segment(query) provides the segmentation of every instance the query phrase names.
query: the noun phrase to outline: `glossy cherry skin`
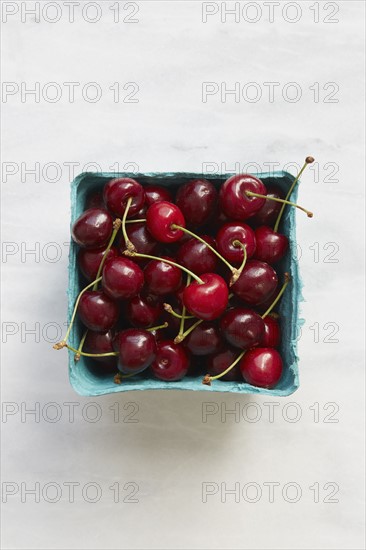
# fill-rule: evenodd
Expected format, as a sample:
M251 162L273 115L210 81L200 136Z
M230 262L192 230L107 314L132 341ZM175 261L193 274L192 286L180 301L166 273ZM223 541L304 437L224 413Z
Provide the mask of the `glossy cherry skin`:
M185 222L184 217L180 209L175 204L165 201L160 201L152 204L148 209L146 213L146 224L148 229L151 234L157 241L165 243L172 243L177 241L183 237L183 231L176 229L172 229L171 225L175 224L182 227L185 227Z
M222 350L215 354L208 357L206 364L206 372L213 376L219 375L227 369L235 360L241 352L237 349L229 347ZM229 372L220 378L220 380L227 381L242 381L242 377L239 364L238 362Z
M239 278L231 288L232 291L240 298L248 304L252 306L258 305L270 298L274 293L277 287L278 279L276 272L269 264L256 260L249 260L246 264Z
M274 231L270 226L260 226L255 230L255 234L257 246L255 253L255 258L268 263L269 264L274 264L282 259L286 254L288 247L288 238L284 235Z
M120 310L118 304L103 292L99 291L85 291L81 297L78 308L78 313L81 320L88 329L99 332L106 332L112 328L117 322Z
M254 311L250 309L237 307L230 309L224 314L220 320L220 328L227 342L233 346L244 349L259 345L262 339L264 331L264 323L262 318Z
M176 203L182 212L187 224L192 227L199 227L207 223L215 211L218 197L218 194L213 184L206 180L195 179L179 187L176 197Z
M110 239L113 229L113 217L104 209L92 208L83 212L75 222L72 228L72 238L79 246L87 248L98 248L107 245Z
M102 287L107 295L114 299L127 299L131 298L139 293L144 283L144 277L143 272L139 266L128 258L122 257L117 257L117 258L109 260L103 268L102 283Z
M182 270L175 266L169 264L163 261L164 257L160 260L153 260L149 262L144 271L144 276L147 288L149 293L159 296L167 294L173 293L179 289L182 283ZM165 257L165 259L173 261L171 258Z
M266 225L272 225L276 222L277 218L283 204L270 200L266 200L264 204L256 213L251 219L251 221L255 226ZM272 185L268 185L266 194L268 197L284 199L285 195L279 187Z
M145 223L133 223L126 226L127 235L139 253L146 254L154 255L158 247L158 243L152 236L148 230ZM124 245L123 243L122 248L125 249ZM135 259L138 261L138 258Z
M98 354L114 352L113 341L113 335L112 330L104 333L100 333L88 330L84 343L83 350L85 352L93 354ZM117 371L117 367L118 359L116 356L111 356L107 357L98 357L92 358L103 366L103 370L107 372L112 372Z
M91 282L96 278L99 266L105 253L107 247L96 249L81 249L78 254L78 265L81 271L87 280ZM119 254L117 248L111 247L107 255L105 262L109 261L111 259L116 258Z
M116 340L118 344L119 359L118 368L123 374L136 374L141 372L151 365L156 356L156 342L154 336L148 331L141 329L132 328L120 332L117 336Z
M155 185L149 185L144 188L145 192L145 200L147 207L151 206L153 203L161 201L172 202L173 198L171 192L166 188L161 186Z
M200 276L203 282L203 285L195 281L185 288L183 295L183 301L185 306L190 313L203 320L210 321L220 317L227 307L228 301L228 288L223 278L215 273L207 273Z
M217 246L218 252L233 265L240 265L243 260L244 253L241 247L232 243L237 240L246 246L247 259L252 257L256 248L256 241L254 231L247 224L235 222L225 224L221 227L216 236Z
M171 382L181 380L187 373L189 366L189 358L182 345L176 344L171 340L164 340L157 343L157 351L155 360L151 365L151 369L155 377L161 380Z
M133 198L127 217L131 217L139 211L143 205L145 200L145 193L143 188L136 180L129 178L117 178L109 181L104 187L103 198L104 196L104 201L109 211L113 213L115 216L122 217L125 211L128 199L131 197Z
M105 206L103 196L103 191L95 191L91 193L87 196L87 197L85 205L85 210L87 209L94 208L98 208L105 209Z
M126 307L126 316L131 325L138 328L147 328L155 325L163 310L162 305L157 298L150 295L145 296L137 295L129 301Z
M266 199L255 197L250 197L246 195L246 191L254 192L259 194L266 195L267 190L264 184L257 178L248 174L236 175L229 178L221 187L219 196L221 209L229 218L242 221L254 215L264 204Z
M255 348L246 353L240 362L240 367L242 375L245 381L254 386L271 389L276 385L282 376L283 365L281 357L277 350L273 348Z
M181 245L177 253L177 262L190 270L197 275L200 275L206 273L215 272L218 264L218 257L206 246L195 238L191 238ZM200 236L215 249L216 247L215 241L212 237L205 235Z
M281 339L281 333L280 326L278 322L275 318L268 314L263 320L265 325L264 330L263 336L260 345L263 347L276 348L279 346Z
M212 322L204 322L199 325L185 338L184 343L185 347L194 355L201 356L216 353L222 346L222 339L218 329Z

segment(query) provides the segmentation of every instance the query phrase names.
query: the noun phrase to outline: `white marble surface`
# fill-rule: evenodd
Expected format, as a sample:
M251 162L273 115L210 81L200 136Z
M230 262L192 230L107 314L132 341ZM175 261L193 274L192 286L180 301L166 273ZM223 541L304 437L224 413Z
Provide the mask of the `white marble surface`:
M52 5L38 24L30 15L23 24L21 14L35 2L3 2L3 9L19 11L3 23L3 81L28 86L57 82L64 92L59 102L52 103L27 96L23 104L19 92L3 101L3 172L2 195L3 237L2 385L2 547L9 549L166 549L359 549L363 548L363 413L364 409L363 312L363 115L363 2L352 1L323 4L302 1L299 22L288 23L277 6L273 24L268 21L268 6L257 2L263 16L256 23L221 21L218 13L203 23L201 2L140 2L135 24L113 22L112 2L99 2L102 18L95 25L82 20L81 3L75 7L75 23L69 23L66 3L59 2L61 20L53 24L44 19L56 17ZM114 164L136 163L142 171L201 170L204 162L226 163L222 170L235 168L235 164L278 162L282 168L288 162L300 162L311 153L319 163L319 181L312 170L302 180L300 201L316 213L312 221L298 214L298 235L306 301L302 308L306 323L299 343L301 387L294 396L281 400L181 392L139 393L93 399L79 398L69 385L66 353L51 350L56 328L65 322L69 225L69 162L79 163L74 173L91 161L107 170ZM263 99L254 104L244 100L221 102L218 94L202 102L202 82L226 82L228 88L254 81L262 87ZM118 81L122 88L127 81L139 84L138 103L114 103L110 86ZM95 104L84 101L78 90L88 82L97 81L104 94ZM280 92L288 82L298 82L303 95L297 103L285 102ZM337 103L325 103L323 86L332 81L338 85ZM243 490L237 503L232 493L224 503L220 483ZM79 82L74 104L69 102L63 82ZM201 418L207 400L224 413ZM324 262L328 243L336 243L335 263ZM273 103L269 101L265 82L278 82ZM39 162L42 173L38 181L25 171ZM56 182L49 181L54 175L47 163L57 163L61 168ZM38 418L23 413L37 403L41 410ZM338 23L322 22L338 6ZM95 400L103 417L96 423L86 421L96 413ZM67 482L76 482L74 503L69 497ZM39 501L25 491L39 484ZM87 502L96 495L90 483L102 491L98 503ZM119 482L120 498L116 504L111 486ZM320 85L320 102L314 102L313 83ZM74 423L69 420L69 402L76 403ZM52 263L55 251L48 243L57 243L60 259ZM239 420L224 412L239 406ZM270 503L268 482L278 483ZM121 4L121 18L135 8ZM320 23L314 23L314 8L319 4ZM274 422L269 421L269 402L274 406ZM247 420L252 414L262 415L256 424ZM334 162L339 171L328 181ZM205 488L218 493L202 498ZM61 417L58 422L50 422L56 411ZM340 327L329 342L334 324ZM302 415L298 422L289 421L295 414ZM286 18L296 17L289 6ZM39 247L35 256L24 252ZM37 335L27 332L36 327Z

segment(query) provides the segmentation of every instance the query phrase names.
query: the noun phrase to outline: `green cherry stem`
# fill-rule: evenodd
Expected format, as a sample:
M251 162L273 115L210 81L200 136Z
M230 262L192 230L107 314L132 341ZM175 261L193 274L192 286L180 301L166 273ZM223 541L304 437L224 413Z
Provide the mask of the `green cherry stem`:
M163 306L165 311L172 315L174 317L180 319L182 318L182 315L174 311L171 305L167 303L164 303ZM185 319L191 319L195 318L195 316L189 315L185 315Z
M68 329L63 340L55 344L54 344L53 348L57 350L64 348L67 344L67 340L71 331L76 314L79 303L81 298L84 293L96 283L98 283L102 278L103 277L99 277L84 288L79 294L76 301L70 322ZM74 351L77 353L77 350Z
M136 376L136 373L132 373L127 375L122 375L122 373L117 373L114 377L114 383L117 384L121 384L124 379L129 378L133 376Z
M163 324L153 327L151 327L144 330L151 332L166 328L169 326L168 322L164 322Z
M125 250L122 254L131 257L139 257L154 260L161 261L170 265L177 267L183 271L184 271L194 279L200 284L204 284L204 282L200 277L196 275L191 271L179 264L170 260L164 259L156 256L144 254L137 252L133 252L129 250Z
M131 220L126 220L126 222L124 223L129 224L138 223L142 223L146 222L146 219L129 219Z
M103 267L107 257L108 253L112 246L115 240L117 234L120 228L122 223L120 219L119 220L118 218L114 220L113 225L113 231L110 240L99 265L97 274L96 279L98 279L101 275ZM97 290L98 284L96 282L92 290Z
M80 342L77 352L74 357L74 361L77 362L80 360L81 354L84 344L86 337L88 333L88 330L86 330Z
M229 287L230 286L232 286L237 280L240 276L246 264L247 260L247 256L246 245L245 245L238 240L234 240L233 242L233 246L242 248L243 252L243 260L241 265L237 271L236 269L236 273L232 276Z
M128 213L132 203L133 199L132 197L128 197L127 203L122 219L122 231L125 242L126 248L131 252L135 252L136 250L135 246L133 244L128 237L126 230L126 222Z
M69 350L74 352L75 354L80 353L81 356L90 357L103 357L118 356L118 353L116 352L110 352L99 354L94 354L82 352L79 352L73 347L68 344L67 344L63 347L67 347Z
M250 191L246 191L245 194L249 197L256 197L281 203L284 205L290 205L299 209L306 213L309 218L313 217L313 213L312 212L307 210L299 205L290 201L285 200L256 193Z
M304 171L307 165L312 163L314 162L314 158L310 156L306 157L305 162L289 189L286 195L285 200L288 200L299 179ZM284 204L283 204L279 213L274 227L274 231L277 232L279 227L280 222L286 205Z
M177 337L181 337L184 333L184 329L185 321L187 317L186 316L187 311L185 306L183 303L182 311L182 315L181 315L179 332L177 336ZM187 277L186 288L191 282L191 277L188 273Z
M207 385L211 385L212 380L216 380L219 379L232 370L242 358L246 352L248 350L243 350L240 354L230 366L225 370L219 374L215 376L211 376L207 374L202 381L202 384Z
M203 320L201 319L196 322L184 332L182 334L178 334L178 335L174 340L175 343L177 344L182 342L197 326L203 322Z
M282 296L286 289L286 288L291 280L291 276L286 272L284 276L285 279L282 287L280 291L275 299L266 311L261 317L263 319L269 315Z

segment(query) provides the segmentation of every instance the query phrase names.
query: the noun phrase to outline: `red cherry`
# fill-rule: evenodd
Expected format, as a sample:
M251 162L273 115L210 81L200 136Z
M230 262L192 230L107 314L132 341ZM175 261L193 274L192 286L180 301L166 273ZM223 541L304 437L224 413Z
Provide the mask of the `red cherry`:
M135 247L138 252L145 254L153 254L157 250L158 244L156 240L152 237L147 228L145 223L134 223L128 225L126 229L128 237ZM122 246L122 253L125 249L124 243ZM138 260L138 258L135 259Z
M174 224L185 228L185 222L183 214L177 206L166 201L161 201L151 205L148 209L146 215L146 224L149 231L158 242L171 243L178 241L183 235L183 231L170 227Z
M81 296L78 308L78 313L81 320L88 329L99 332L106 332L112 328L117 322L119 315L119 308L118 304L101 291L86 291Z
M238 241L245 245L248 259L252 257L256 248L256 241L254 232L247 224L236 222L228 223L222 226L216 236L217 248L220 254L232 264L239 265L242 263L244 255L243 249L233 242Z
M198 227L204 225L214 213L217 201L218 194L213 184L206 180L195 179L189 182L180 187L179 187L176 198L176 203L182 212L187 224L193 227Z
M281 203L269 200L266 200L264 204L256 213L251 219L251 222L255 224L255 226L266 225L272 225L275 223L279 213L282 207ZM283 199L285 198L285 195L280 188L274 185L268 185L266 195L269 197Z
M143 205L145 200L145 195L143 187L136 181L130 178L115 178L106 183L103 194L104 200L107 207L115 216L122 217L126 208L128 199L131 197L133 198L131 205L129 209L128 217L131 217L139 211Z
M201 242L194 238L191 238L181 245L177 253L177 262L192 271L198 275L216 271L218 260L217 256L206 246ZM214 239L207 235L202 235L201 237L212 246L215 248L216 243Z
M159 260L153 260L149 262L144 271L144 276L147 288L150 293L158 296L173 293L179 289L182 283L182 271L177 267L164 262L164 258L172 261L172 259L168 257L163 257Z
M273 316L269 315L263 319L264 323L264 331L262 339L260 343L261 347L265 347L276 348L279 346L281 338L281 333L279 323Z
M284 257L288 248L288 238L284 235L274 231L273 229L267 226L260 226L255 230L255 234L257 246L255 254L256 259L272 264L276 263Z
M103 288L106 294L112 298L117 299L126 299L131 298L139 293L144 283L144 277L141 268L134 262L124 257L117 257L117 258L109 260L103 268L102 283Z
M184 342L185 347L194 355L201 356L216 353L222 346L222 340L218 329L213 323L207 322L200 323L185 339Z
M96 278L99 266L104 255L107 247L96 249L81 249L78 254L78 264L81 271L87 280L91 282ZM114 258L118 257L118 251L115 247L111 247L107 255L106 262Z
M229 178L221 187L219 196L221 208L228 217L237 220L244 220L252 216L263 206L266 201L264 198L250 197L246 195L246 191L254 192L259 194L266 195L266 186L257 178L248 174L236 175Z
M144 188L145 192L145 199L147 207L151 206L155 202L163 201L172 202L173 197L170 191L166 188L161 186L155 185L149 185Z
M157 321L163 310L161 303L159 302L157 298L150 295L144 296L139 295L132 298L128 303L126 307L126 316L130 324L138 328L147 328L156 325Z
M264 323L262 318L257 313L250 309L242 308L232 308L223 315L220 321L220 328L227 342L233 346L243 349L259 345L263 337L264 329Z
M281 378L283 367L282 359L278 351L272 348L257 348L248 351L241 360L240 367L242 375L246 382L254 386L266 388L273 388Z
M189 366L189 359L182 345L176 344L170 340L165 340L157 343L157 352L156 357L151 366L151 369L155 377L161 380L171 382L181 380L187 373Z
M136 374L141 372L151 365L155 358L156 354L156 344L154 336L148 331L140 329L131 329L133 328L119 332L116 339L118 345L119 359L118 369L124 374Z
M228 288L223 278L217 274L211 273L207 273L200 276L204 284L201 284L196 281L187 286L183 293L183 303L190 313L201 319L209 321L218 318L226 309L228 302Z
M278 281L277 275L274 269L267 263L256 260L249 260L246 264L240 276L236 282L231 288L234 293L235 294L249 305L254 306L258 305L270 298L274 293L276 289Z
M215 376L219 375L227 369L235 360L238 356L239 352L238 349L232 348L231 347L222 350L215 354L208 357L206 364L206 370L211 376ZM221 380L228 381L242 381L242 377L240 367L238 362L231 370L220 378Z
M98 248L107 245L113 230L113 218L106 210L97 208L92 208L83 212L79 218L75 222L72 228L72 238L79 246L87 248Z
M113 333L110 331L103 333L94 332L89 330L87 334L84 342L83 351L93 354L100 354L114 352L113 341ZM96 357L92 359L96 361L103 367L104 372L113 372L117 371L117 364L118 360L116 356L109 356L105 357Z

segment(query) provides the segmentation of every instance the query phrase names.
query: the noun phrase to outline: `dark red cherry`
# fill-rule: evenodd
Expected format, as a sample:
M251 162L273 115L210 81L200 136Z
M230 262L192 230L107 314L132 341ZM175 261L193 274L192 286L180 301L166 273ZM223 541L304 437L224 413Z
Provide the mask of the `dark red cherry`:
M113 341L113 335L112 330L104 333L100 333L88 330L84 343L83 350L85 352L93 354L100 354L114 352ZM92 359L96 361L101 364L106 372L112 372L117 371L117 366L118 358L115 356L105 357L96 357Z
M260 345L263 347L277 348L279 346L281 339L281 332L279 324L277 320L274 316L268 315L263 319L264 323L264 331L262 339Z
M200 276L204 284L201 284L195 281L185 288L183 295L183 303L190 313L201 319L209 321L218 318L226 309L228 302L228 288L223 278L215 273L207 273Z
M255 234L257 246L255 254L255 258L268 263L273 264L281 260L286 254L288 247L288 238L284 235L274 231L270 226L260 226L255 230Z
M266 195L266 186L257 178L248 174L235 175L226 180L220 190L220 204L221 208L228 217L233 219L242 221L254 215L264 204L266 199L255 197L246 196L246 191L254 192L259 194Z
M163 310L162 305L157 298L150 295L145 296L137 295L129 301L126 307L126 316L131 325L140 328L147 328L156 325L157 321Z
M164 258L168 260L173 260L168 257L162 257L162 260L153 260L149 262L144 271L145 282L149 293L159 296L167 294L173 293L179 289L182 283L182 270L177 267L164 262Z
M237 307L230 309L224 314L220 320L220 328L226 340L233 346L244 349L259 345L262 339L264 330L264 323L262 318L254 311L250 309Z
M99 291L86 291L81 296L78 308L78 313L81 320L88 329L99 332L106 332L112 328L117 322L120 310L118 304L103 292Z
M145 199L147 207L151 206L155 202L163 201L172 202L173 198L171 192L166 188L161 186L155 185L149 185L144 188L145 192Z
M233 363L240 353L238 349L229 347L229 348L224 349L215 354L208 357L206 363L206 372L213 376L217 376L223 372ZM242 377L239 364L238 362L229 372L220 378L221 380L226 381L242 381Z
M197 227L204 225L214 213L216 207L218 194L213 184L206 180L195 179L179 187L176 197L176 203L182 212L188 226Z
M252 306L258 305L270 298L274 293L276 289L278 281L277 275L274 269L267 263L256 260L249 260L246 264L239 278L231 288L234 293L248 304Z
M118 368L124 374L136 374L141 372L151 365L155 358L156 354L156 342L154 336L148 331L141 329L131 328L120 332L117 336L116 340L118 344L119 359Z
M195 238L191 238L181 245L177 253L177 262L190 270L197 275L200 275L206 273L215 272L218 264L218 257L206 246L201 242ZM202 235L201 238L203 239L213 247L216 248L216 243L213 238L207 235Z
M129 209L128 217L131 217L139 211L143 205L145 200L145 193L143 188L136 180L129 178L115 178L106 183L103 194L104 200L107 207L115 216L122 217L125 211L129 197L133 198L131 205Z
M91 193L87 196L87 197L85 205L85 209L96 208L106 209L105 208L104 200L103 197L103 192L101 191L95 191Z
M222 339L216 325L210 322L204 322L200 324L185 338L184 343L185 347L194 355L202 356L216 353L222 346Z
M151 366L151 369L155 377L164 381L177 381L182 379L187 373L189 366L189 359L182 345L176 344L171 340L164 340L157 343L157 350L156 357Z
M151 234L157 241L165 243L172 243L178 241L183 235L183 231L170 227L174 224L185 228L185 222L183 214L177 206L172 203L165 201L161 201L153 204L148 208L146 215L146 224L148 229Z
M107 245L110 239L113 229L113 218L106 210L98 208L92 208L83 212L75 222L72 228L72 238L79 246L87 248L98 248Z
M244 253L241 247L233 242L237 241L246 246L247 259L252 257L256 248L256 241L254 232L247 224L236 222L231 223L228 223L222 226L218 232L216 238L218 252L233 265L240 265L242 262Z
M96 278L99 266L104 255L107 247L96 249L81 249L78 254L78 264L81 271L87 280L91 282ZM119 255L117 248L111 247L108 252L107 257L105 261L115 258Z
M112 298L117 299L126 299L131 298L139 293L143 285L144 281L143 271L141 269L135 262L124 257L119 257L114 259L109 260L103 268L102 283L103 288L106 294Z
M256 213L251 219L251 222L255 224L255 226L266 225L272 225L276 222L277 218L283 204L270 200L266 200L264 204ZM280 188L274 185L268 185L266 194L268 197L284 199L285 195Z
M248 351L244 356L240 362L240 367L242 375L245 381L254 386L266 388L273 388L278 382L282 375L283 365L281 357L277 350L273 348L257 348Z
M139 253L146 254L155 255L158 245L157 241L153 238L150 232L148 231L145 223L133 223L126 226L127 235ZM125 246L123 244L122 248L125 250ZM138 259L136 257L136 262Z

